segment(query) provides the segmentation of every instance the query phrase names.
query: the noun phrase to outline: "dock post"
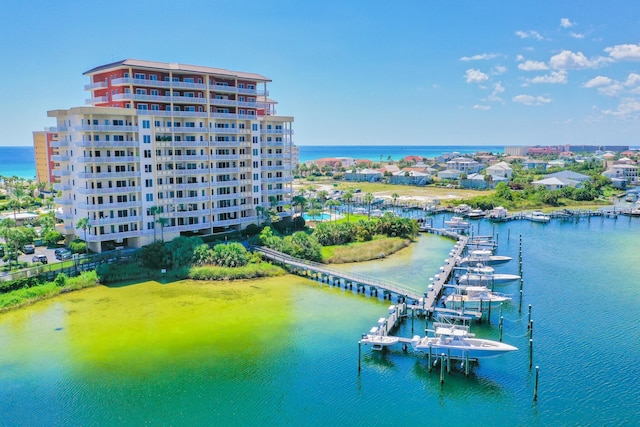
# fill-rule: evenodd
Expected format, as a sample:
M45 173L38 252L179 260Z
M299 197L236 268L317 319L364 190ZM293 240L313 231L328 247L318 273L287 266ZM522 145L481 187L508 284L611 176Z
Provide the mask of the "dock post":
M529 366L530 370L532 366L533 350L533 341L531 338L529 341Z
M507 234L507 241L511 240L510 239L510 227L508 227Z
M361 370L361 341L358 341L358 372L362 371Z
M537 401L538 393L539 372L539 366L536 366L535 384L534 387L534 394L533 401L535 402Z
M519 294L520 295L519 302L519 306L518 313L521 314L522 302L522 296L523 294L522 289L520 289Z
M411 325L411 331L413 334L414 330L414 324L415 312L415 308L412 307L411 310L412 315L411 320L412 320Z
M449 374L451 371L451 362L450 349L448 349L447 354L447 373Z
M465 354L465 376L469 377L469 355L467 351Z
M529 334L530 338L532 338L533 332L533 320L530 320L529 323Z
M444 371L445 357L445 353L443 353L441 354L440 363L440 383L443 384L444 382Z
M491 322L491 300L488 305L488 309L487 322L490 326Z
M502 315L503 303L500 303L499 308L500 308L499 313L499 317L502 318Z
M479 303L480 311L479 309L481 316L479 321L481 324L482 320L483 306L483 301L481 297L480 301L480 305Z
M432 370L432 347L430 342L429 345L428 362L428 371L431 372Z
M528 331L531 325L531 321L532 319L531 315L532 311L532 307L530 303L528 306Z
M499 326L499 342L502 342L503 328L503 320L504 320L502 316L500 317Z

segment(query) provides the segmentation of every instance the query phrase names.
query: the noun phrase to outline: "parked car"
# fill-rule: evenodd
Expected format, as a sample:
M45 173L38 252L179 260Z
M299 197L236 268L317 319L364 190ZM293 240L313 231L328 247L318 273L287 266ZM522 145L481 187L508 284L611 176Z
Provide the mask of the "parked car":
M37 254L32 257L32 262L35 263L39 262L43 264L47 264L48 263L48 259L46 255L39 255Z
M54 254L57 260L65 260L70 259L72 256L72 252L64 248L59 248L54 251Z
M35 251L35 246L32 244L27 244L22 247L22 252L25 254L33 254Z

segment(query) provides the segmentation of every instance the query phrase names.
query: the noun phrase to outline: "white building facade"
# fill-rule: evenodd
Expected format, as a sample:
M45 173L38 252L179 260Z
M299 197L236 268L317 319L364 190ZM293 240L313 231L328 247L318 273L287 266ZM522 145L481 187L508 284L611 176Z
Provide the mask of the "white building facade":
M59 218L64 220L64 231L69 240L76 236L84 240L84 231L75 228L79 218L88 218L87 240L90 250L98 252L120 246L139 247L161 238L168 241L181 234L202 235L241 229L252 223L258 224L258 207L277 209L282 217L290 215L293 158L298 154L292 139L293 116L276 116L274 101L268 98L267 84L270 80L260 75L205 67L134 60L126 60L95 68L85 73L92 81L84 88L92 92L86 107L49 111L48 116L56 118L59 137L54 146L60 167L53 172L58 181L55 187L63 193L57 200Z

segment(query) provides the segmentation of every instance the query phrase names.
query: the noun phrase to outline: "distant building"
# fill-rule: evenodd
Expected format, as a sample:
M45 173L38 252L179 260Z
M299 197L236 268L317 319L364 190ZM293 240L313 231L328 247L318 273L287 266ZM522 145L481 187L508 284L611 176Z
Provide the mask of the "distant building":
M582 182L589 181L591 178L587 175L582 174L568 170L565 170L547 175L547 178L556 178L572 180L578 182Z
M503 177L509 179L511 178L513 171L510 164L506 162L500 162L486 168L486 172L491 175Z
M472 173L476 173L480 171L482 167L480 163L472 159L464 157L456 157L446 162L447 167L448 169L457 170L463 173L469 174Z
M513 156L522 157L527 155L527 148L529 147L523 146L505 146L504 149L504 154L507 156Z
M463 172L459 170L451 169L447 169L437 172L437 177L443 180L455 180L459 178L461 176Z
M612 167L601 174L611 179L620 179L625 180L628 186L633 186L637 185L638 181L638 165L615 164L611 166Z
M53 171L56 166L56 162L54 160L57 156L57 150L52 146L52 142L58 142L58 134L55 132L46 131L33 131L33 139L35 159L36 169L36 182L56 183Z
M552 191L560 189L566 187L577 187L579 184L579 182L573 180L562 178L552 177L536 181L532 181L533 188L544 187L548 190Z
M548 146L536 146L534 147L528 147L527 151L527 155L547 155L558 154L560 151L558 147Z
M379 181L382 177L382 172L372 169L363 169L361 170L351 170L346 172L344 176L345 181L368 182L374 182Z
M389 183L393 184L408 185L423 186L428 184L432 181L430 175L425 173L413 170L400 170L392 174L392 175L389 179Z

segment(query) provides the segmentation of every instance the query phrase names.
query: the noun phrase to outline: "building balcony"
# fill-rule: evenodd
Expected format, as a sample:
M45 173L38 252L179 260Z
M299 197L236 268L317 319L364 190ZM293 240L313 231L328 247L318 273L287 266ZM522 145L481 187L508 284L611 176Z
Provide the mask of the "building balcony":
M211 113L211 117L215 118L226 119L230 119L251 120L257 120L259 116L255 115L240 114L226 113Z
M156 147L200 147L207 146L210 144L206 141L156 141Z
M86 99L85 100L85 104L88 105L92 105L100 103L105 103L109 102L108 97L106 96L102 96L98 97L94 97Z
M56 126L54 127L45 127L45 131L50 132L56 133L59 132L67 132L68 129L67 126Z
M98 82L93 82L85 85L84 88L84 90L90 90L97 89L106 88L108 87L108 83L104 81L96 81Z
M98 204L86 203L81 203L77 204L78 209L83 209L89 211L100 211L110 209L121 209L135 207L141 207L142 202L140 200L136 201L123 202L111 203Z
M206 174L210 173L210 169L167 169L165 170L157 171L157 176L173 176L178 175L182 176L187 175L195 175Z
M76 191L81 194L88 195L94 195L113 194L132 193L136 193L141 191L141 186L129 186L125 187L87 188L78 188Z
M58 205L71 205L73 200L61 198L54 198L54 203Z
M56 183L53 184L53 189L57 191L70 191L72 187L68 184Z
M222 128L214 127L209 129L210 133L221 134L227 134L231 135L240 134L250 134L251 130L250 129L230 128Z
M73 217L72 213L68 212L61 212L57 211L55 212L55 216L57 219L64 220L68 220L73 219Z
M81 172L77 173L78 178L83 179L112 179L125 178L140 177L140 172L138 171L117 172L102 172L98 173L88 172Z
M174 81L154 80L148 79L126 78L118 78L111 81L112 86L128 85L143 86L166 88L193 89L200 90L206 90L208 85L201 83L197 83Z
M165 232L174 232L193 231L197 231L209 228L212 226L212 222L206 222L204 223L194 224L171 226L164 227Z
M205 127L186 127L179 126L181 127L155 127L155 133L158 134L167 133L165 134L172 133L182 133L180 134L189 133L208 133L209 129Z
M209 113L205 112L185 111L179 111L157 110L137 110L138 116L145 115L167 117L200 117L204 118L209 117Z
M139 162L140 158L139 156L102 156L98 157L79 157L75 160L80 163L94 163L98 164L109 163L124 163Z
M139 147L139 140L121 141L107 141L101 140L99 141L81 141L75 144L80 147L110 148L115 147Z
M53 171L53 176L57 177L68 176L70 175L70 171L65 169L57 169Z
M294 133L292 129L267 129L261 128L260 131L261 134L267 134L286 135L293 135Z
M52 141L51 143L51 147L54 148L58 148L69 147L69 145L68 141L64 140L60 140L56 141Z
M96 226L100 226L116 224L128 223L137 222L141 221L142 216L138 215L137 216L117 217L113 217L94 219L90 219L90 224L95 227Z
M68 162L69 160L69 156L67 155L52 155L51 158L52 161L57 162Z
M127 126L105 125L82 125L73 127L73 130L77 131L100 132L138 132L138 126Z
M121 241L126 238L138 237L143 234L143 230L138 230L134 231L122 232L117 232L98 235L91 234L87 234L87 241L92 242L97 242L113 240L117 241Z

